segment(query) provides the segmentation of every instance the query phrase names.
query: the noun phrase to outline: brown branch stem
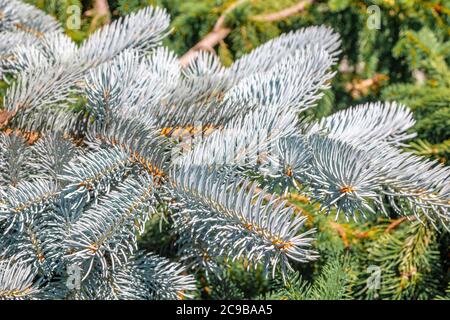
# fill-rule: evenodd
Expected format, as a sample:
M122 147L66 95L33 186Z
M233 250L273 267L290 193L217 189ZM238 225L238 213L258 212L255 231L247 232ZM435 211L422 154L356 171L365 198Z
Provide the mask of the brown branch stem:
M259 15L254 16L250 18L251 20L261 22L273 22L282 20L299 13L303 11L307 6L311 4L314 0L303 0L292 6L274 13Z
M181 66L185 67L195 56L197 51L204 50L214 52L213 48L227 37L232 29L225 27L225 18L230 12L242 4L249 0L241 0L237 1L226 10L222 14L218 19L212 31L209 33L193 47L182 56L179 60ZM272 22L281 20L298 13L302 11L315 0L303 0L293 6L271 14L263 15L258 15L250 18L250 20L262 22Z
M209 33L193 47L182 56L179 60L181 66L185 67L195 56L197 51L204 50L214 52L214 46L215 46L226 38L231 31L230 28L225 27L225 18L229 13L240 5L244 3L249 0L238 0L225 10L218 19L215 24L213 30Z
M90 28L89 27L89 32L93 32L97 27L97 25L101 19L103 24L109 24L111 20L111 14L108 2L107 0L95 0L93 9L86 11L85 14L86 16L93 17Z

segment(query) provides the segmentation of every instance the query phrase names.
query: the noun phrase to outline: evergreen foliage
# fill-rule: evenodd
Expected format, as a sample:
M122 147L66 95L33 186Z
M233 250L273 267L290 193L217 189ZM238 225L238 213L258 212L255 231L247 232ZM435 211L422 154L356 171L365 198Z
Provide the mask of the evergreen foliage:
M0 218L0 298L95 299L255 298L324 299L370 298L419 299L444 297L447 286L443 256L448 248L450 170L443 164L402 149L413 136L414 116L410 109L397 102L377 102L361 104L315 120L303 117L328 98L341 44L340 36L329 27L320 26L301 28L266 42L230 63L208 52L198 52L185 68L179 65L177 54L161 45L170 28L168 11L149 6L136 12L119 1L119 10L133 12L101 28L77 45L66 35L57 20L17 0L0 0L0 36L8 45L1 46L1 74L7 86L1 115L0 164L1 181ZM425 29L409 34L429 43L431 49L416 54L430 54L434 59L426 62L411 55L408 34L396 44L396 56L411 58L410 65L419 64L431 78L445 80L445 45ZM382 288L366 286L368 265L382 268ZM144 238L157 226L172 248L162 256L158 242ZM330 1L330 9L339 12L346 8L345 3ZM244 1L232 15L247 11ZM445 128L435 131L438 142L445 134ZM249 274L256 280L251 283L239 281ZM390 100L392 91L387 88L382 94ZM414 150L430 148L425 141ZM193 27L195 36L203 34Z

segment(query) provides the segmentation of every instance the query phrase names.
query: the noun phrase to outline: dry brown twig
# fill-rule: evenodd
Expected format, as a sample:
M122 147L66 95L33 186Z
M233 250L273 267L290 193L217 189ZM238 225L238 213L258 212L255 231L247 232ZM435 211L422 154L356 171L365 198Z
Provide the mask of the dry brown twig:
M261 22L273 22L282 20L301 12L309 5L313 3L314 0L303 0L292 6L277 12L272 13L268 14L257 15L250 18L251 20Z
M214 52L214 46L227 37L231 30L230 28L225 27L225 22L226 16L236 8L249 0L239 0L235 2L223 12L216 22L213 30L209 33L193 47L180 58L179 61L182 66L186 66L195 56L197 51L201 50L205 50L209 51Z
M375 91L379 89L383 82L387 80L388 76L378 73L371 78L358 80L353 80L352 82L345 85L345 89L349 92L354 99L360 98L368 95L371 91Z
M232 30L225 26L225 19L228 14L241 5L249 0L238 0L225 10L218 19L212 31L209 33L193 47L182 56L179 61L182 66L186 66L195 56L197 51L204 50L214 52L214 47L226 38ZM293 6L271 14L255 16L249 19L254 21L263 22L272 22L281 20L298 13L304 10L307 6L313 2L313 0L303 0Z
M348 248L350 244L345 230L344 228L341 224L331 221L329 221L330 225L333 229L337 231L343 242L345 247Z
M414 216L406 216L395 220L393 220L385 230L385 231L383 232L388 233L396 228L402 223L407 220L411 221L416 220L416 217Z
M85 15L89 17L93 17L91 24L89 28L89 33L93 32L98 26L98 23L101 21L102 24L109 24L111 20L111 14L109 6L107 0L95 0L93 8L85 12Z

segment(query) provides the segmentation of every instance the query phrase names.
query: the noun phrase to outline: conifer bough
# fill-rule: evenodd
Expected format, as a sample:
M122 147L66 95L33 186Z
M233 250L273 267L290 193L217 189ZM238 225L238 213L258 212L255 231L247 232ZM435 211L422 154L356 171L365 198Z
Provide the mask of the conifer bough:
M374 103L353 107L319 120L299 120L303 111L314 107L329 84L339 52L340 38L332 29L321 26L305 28L272 40L239 59L229 68L223 67L215 55L199 51L184 68L174 53L160 46L168 32L169 18L164 10L150 7L118 20L96 32L79 46L73 43L54 19L33 7L16 0L0 0L0 68L2 79L9 84L4 100L0 146L0 299L173 299L195 296L194 272L218 273L229 260L245 260L249 269L262 265L269 275L290 273L292 262L307 263L319 257L312 244L315 230L306 228L305 218L281 200L281 195L294 189L320 204L324 212L356 219L369 215L414 212L418 218L449 227L449 168L401 150L402 144L414 135L409 130L415 122L408 108L396 103ZM177 237L178 261L139 251L136 238L145 231L146 222L158 213L161 204L169 205L171 230Z

